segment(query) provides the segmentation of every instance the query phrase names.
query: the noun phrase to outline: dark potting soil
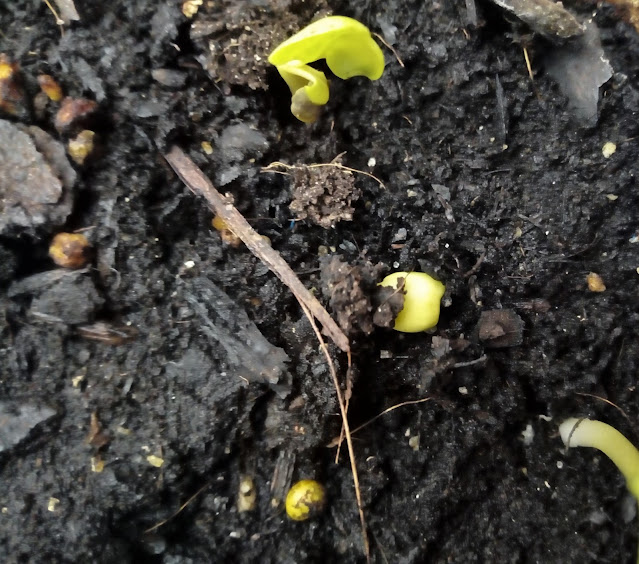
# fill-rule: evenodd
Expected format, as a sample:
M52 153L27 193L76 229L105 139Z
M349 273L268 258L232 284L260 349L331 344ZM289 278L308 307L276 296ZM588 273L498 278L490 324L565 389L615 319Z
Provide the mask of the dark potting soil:
M190 194L161 156L173 143L181 147L285 258L306 286L335 308L323 274L332 256L353 269L344 293L363 299L375 288L370 272L424 270L447 284L440 321L435 333L403 334L367 325L346 312L354 360L349 418L354 429L394 405L431 397L390 410L353 436L373 562L630 563L637 548L637 520L621 475L600 452L588 449L564 450L556 428L568 416L591 416L612 423L636 442L639 347L639 165L639 34L611 6L566 2L580 22L592 18L613 73L599 91L598 117L592 125L579 118L543 63L561 47L532 33L512 16L487 3L477 3L477 25L466 2L298 0L205 2L191 20L183 15L178 1L75 2L82 19L60 30L43 1L13 1L0 4L0 53L19 66L1 94L14 105L1 113L3 201L0 241L0 557L3 562L364 562L365 557L348 452L329 446L340 433L339 409L324 356L293 295L244 246L220 237L205 203ZM290 115L288 88L265 59L273 47L319 15L330 13L354 16L386 39L403 63L385 48L386 70L380 81L331 79L331 99L315 125L305 126ZM280 501L292 479L317 478L327 487L328 508L314 521L291 522ZM48 245L56 232L83 231L95 251L86 269L62 271L48 258ZM52 75L68 97L98 102L88 122L62 127L57 104L37 93L40 74ZM63 147L81 127L95 132L95 151L83 165L65 163ZM257 496L252 511L238 512L238 484L251 477ZM341 153L340 164L375 177L333 166L319 177L306 165L331 163ZM327 188L327 199L309 203L304 185ZM265 361L279 369L277 382L259 379ZM602 278L606 290L593 293L586 282L591 271ZM342 380L347 368L345 354L331 349ZM274 161L298 167L277 172L261 170ZM604 157L605 143L616 143L616 152Z

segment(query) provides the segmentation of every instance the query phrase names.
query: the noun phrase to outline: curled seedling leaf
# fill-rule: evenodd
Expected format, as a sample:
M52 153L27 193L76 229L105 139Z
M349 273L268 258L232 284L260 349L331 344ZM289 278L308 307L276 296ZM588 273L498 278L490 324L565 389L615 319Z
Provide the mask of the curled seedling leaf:
M323 58L332 72L341 79L346 79L356 76L364 76L374 81L381 77L384 69L384 59L382 51L372 37L368 28L356 20L341 16L330 16L314 22L278 46L269 57L269 62L275 65L291 90L292 96L291 112L300 120L309 123L316 121L320 107L328 102L329 95L328 82L324 74L308 65Z

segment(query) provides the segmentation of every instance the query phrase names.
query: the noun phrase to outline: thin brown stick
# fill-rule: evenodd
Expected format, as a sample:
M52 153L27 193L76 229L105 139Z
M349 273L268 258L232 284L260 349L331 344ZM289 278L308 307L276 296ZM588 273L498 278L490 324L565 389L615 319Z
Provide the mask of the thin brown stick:
M467 278L476 273L479 269L484 260L485 260L487 253L486 251L483 251L480 256L477 260L475 264L471 267L471 269L466 272L462 275L463 278Z
M352 173L362 174L376 181L383 190L385 187L384 183L378 178L372 174L364 171L346 166L338 162L322 163L313 163L309 165L290 165L286 163L278 161L274 161L265 167L262 167L261 172L266 172L284 174L282 171L277 170L278 167L287 170L291 170L303 168L309 168L332 167ZM341 153L336 159L342 156L345 153Z
M228 225L231 231L243 241L247 248L267 266L293 293L303 308L307 308L318 321L322 324L323 328L337 346L344 352L350 352L350 347L348 339L318 300L309 292L280 254L271 247L250 225L231 203L218 192L210 181L191 159L177 146L173 146L164 157L179 177L193 193L204 198L217 215Z
M336 451L335 460L335 464L338 464L340 457L341 449L341 445L344 439L345 433L345 428L343 424L342 425L340 433L338 449ZM345 399L345 411L348 416L348 412L350 404L350 400L352 393L348 393L349 391L347 387L347 396ZM351 385L352 390L352 383L347 381L347 385Z
M405 65L399 55L395 48L390 45L380 34L376 33L372 33L372 36L373 35L379 39L393 54L402 68L405 68Z
M452 367L454 369L468 367L485 362L488 358L485 354L480 357L476 359L470 361L460 362L453 364Z
M362 536L367 562L370 562L370 547L362 501L358 474L350 429L347 417L346 407L343 395L341 391L335 368L329 353L328 348L316 324L312 313L308 310L304 304L300 304L308 319L320 343L321 348L326 358L333 382L338 400L344 430L347 444L356 497L362 532ZM350 353L349 355L349 366L350 364Z
M169 517L159 522L153 526L145 530L144 533L147 534L156 530L168 522L173 519L180 513L197 497L209 486L211 482L209 481L204 485L194 494L183 503L176 512L175 512Z
M524 45L523 50L523 52L527 70L531 81L534 82L534 77L528 52L527 48Z
M50 11L51 11L54 16L56 20L56 25L58 25L60 29L61 35L64 36L64 30L63 26L65 22L59 15L48 0L43 0L46 5Z
M634 426L632 421L623 409L611 401L607 399L597 395L589 393L583 392L576 392L576 395L587 397L591 397L599 400L610 405L618 410L621 414L629 423L633 428Z
M426 402L432 400L431 396L417 400L410 400L396 404L384 410L378 414L361 425L357 427L351 431L351 435L353 435L359 431L366 427L384 415L396 409L404 406L418 404ZM339 446L342 440L341 436L334 439L326 446L329 448Z

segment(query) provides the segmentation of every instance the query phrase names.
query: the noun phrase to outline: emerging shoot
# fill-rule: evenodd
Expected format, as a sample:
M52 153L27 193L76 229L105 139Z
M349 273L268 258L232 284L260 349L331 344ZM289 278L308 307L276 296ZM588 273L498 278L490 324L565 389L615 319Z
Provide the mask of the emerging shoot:
M582 446L596 448L603 452L617 467L625 478L627 487L633 496L639 501L639 452L631 442L615 428L601 421L585 419L570 418L561 423L559 430L562 440L567 447L575 447ZM636 559L639 564L639 551Z
M314 22L277 47L269 57L269 62L277 67L279 72L290 88L292 95L291 111L301 121L308 123L316 121L321 107L327 103L329 98L328 82L324 73L311 67L307 64L324 58L332 73L345 80L355 76L365 76L372 80L380 79L384 69L384 59L382 51L372 37L368 28L356 20L341 16L330 16Z

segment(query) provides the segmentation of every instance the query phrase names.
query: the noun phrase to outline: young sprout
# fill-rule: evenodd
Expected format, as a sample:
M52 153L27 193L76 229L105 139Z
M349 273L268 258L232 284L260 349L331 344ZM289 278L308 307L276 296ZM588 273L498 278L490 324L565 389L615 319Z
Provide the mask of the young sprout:
M365 76L372 80L380 79L384 69L384 59L382 51L372 37L368 28L356 20L341 16L330 16L314 22L278 46L269 57L269 62L275 66L290 88L292 95L291 111L301 122L310 123L316 121L321 107L327 103L329 98L328 82L324 73L311 67L307 64L324 58L332 73L342 79L346 79L356 76Z
M575 447L582 446L596 448L603 452L617 467L625 478L627 487L639 503L639 452L631 442L615 428L601 421L585 419L569 418L559 425L559 429L562 440L567 447ZM639 564L639 550L636 561Z
M440 311L440 303L445 291L445 285L425 273L415 272L397 272L387 276L379 285L395 288L404 294L404 303L403 308L395 319L394 329L401 332L420 332L435 327L438 323Z
M292 93L291 104L291 111L296 118L305 123L314 123L317 119L322 106L328 102L329 96L328 82L323 72L316 70L300 61L296 60L278 66L278 70L288 85Z

